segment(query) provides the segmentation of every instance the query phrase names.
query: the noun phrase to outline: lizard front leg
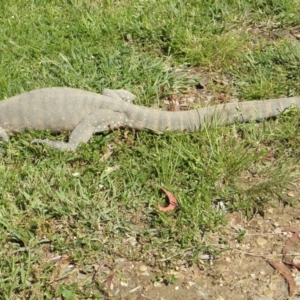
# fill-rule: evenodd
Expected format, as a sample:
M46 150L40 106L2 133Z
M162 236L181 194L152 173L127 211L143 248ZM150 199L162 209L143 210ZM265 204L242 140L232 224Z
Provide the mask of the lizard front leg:
M32 141L32 144L45 144L51 147L61 150L72 151L76 150L80 143L86 143L89 141L93 134L103 132L112 129L120 127L125 126L127 122L127 118L123 113L117 112L112 111L107 109L102 109L94 112L86 116L76 127L72 132L69 138L68 142L55 141L40 139L36 139Z

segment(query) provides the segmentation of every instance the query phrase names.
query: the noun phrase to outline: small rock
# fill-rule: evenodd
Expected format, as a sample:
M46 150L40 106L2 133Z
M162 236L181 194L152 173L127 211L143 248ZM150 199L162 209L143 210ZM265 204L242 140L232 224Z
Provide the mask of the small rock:
M276 234L278 234L282 233L282 228L278 227L274 230L275 235Z
M275 292L270 289L266 289L265 291L264 289L264 295L268 297L272 297L274 293Z
M267 242L267 240L261 237L258 237L256 241L257 245L261 246L266 244Z
M189 282L188 280L187 285L191 287L192 286L196 285L196 282L190 281Z
M300 277L298 276L295 277L296 285L299 286L300 286Z
M143 272L147 271L147 266L143 265L139 267L139 269L142 273Z
M265 271L260 271L260 275L264 275L262 276L266 275L266 272Z
M201 255L198 257L202 260L212 260L214 257L210 255Z
M162 285L162 283L161 282L157 282L157 281L153 283L154 287L161 287Z
M289 192L288 191L287 196L292 197L294 197L295 196L293 192Z
M121 281L120 280L120 285L124 287L127 287L128 285L128 283Z

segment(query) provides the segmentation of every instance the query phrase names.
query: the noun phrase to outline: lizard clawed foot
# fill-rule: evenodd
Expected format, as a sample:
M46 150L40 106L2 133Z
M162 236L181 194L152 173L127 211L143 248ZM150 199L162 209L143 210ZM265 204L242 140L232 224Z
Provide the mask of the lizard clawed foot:
M55 148L60 150L69 151L75 151L77 147L76 146L76 145L64 142L54 141L53 141L46 139L35 139L31 142L32 146L34 144L42 144L47 145L50 147Z
M1 139L5 142L7 142L9 139L7 134L3 128L1 126L0 129L0 139Z

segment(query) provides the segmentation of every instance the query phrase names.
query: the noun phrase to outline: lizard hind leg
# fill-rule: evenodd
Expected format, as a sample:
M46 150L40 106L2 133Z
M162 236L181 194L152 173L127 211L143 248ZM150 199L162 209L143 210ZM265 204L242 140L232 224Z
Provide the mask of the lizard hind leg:
M54 141L50 140L36 139L32 141L32 144L44 144L57 149L64 151L75 151L80 143L86 143L89 141L93 134L102 132L119 127L126 126L126 118L123 113L116 112L106 109L102 109L94 112L86 116L75 128L70 135L68 142Z
M136 97L135 95L128 91L123 89L112 90L110 89L104 89L102 93L103 95L112 98L110 99L115 99L122 100L128 103L132 103L133 101Z
M1 126L0 129L0 139L4 141L5 142L7 142L9 139L7 134L3 128Z

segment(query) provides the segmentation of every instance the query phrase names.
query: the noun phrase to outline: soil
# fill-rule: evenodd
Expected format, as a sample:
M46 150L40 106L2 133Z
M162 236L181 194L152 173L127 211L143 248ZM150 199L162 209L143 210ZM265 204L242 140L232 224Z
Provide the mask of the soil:
M116 261L119 265L119 270L121 277L126 279L125 281L119 280L114 281L111 292L119 295L121 299L137 299L167 300L184 299L188 300L197 299L238 299L253 299L258 300L287 299L289 295L289 285L282 275L269 264L266 258L270 261L282 262L282 250L287 240L291 237L293 233L282 230L286 227L300 228L300 206L297 202L293 207L278 204L266 210L264 216L256 215L250 221L239 213L228 214L228 224L222 233L215 233L212 239L227 239L229 250L212 260L200 260L199 264L191 267L182 266L175 271L170 271L170 276L174 276L177 280L171 284L161 279L153 282L153 278L159 275L160 271L139 263L126 261L121 259ZM289 267L297 285L293 299L300 299L300 274L298 270ZM295 186L295 190L288 193L298 201L300 198L299 189L300 183ZM290 251L295 263L300 255L295 244L295 252ZM244 237L240 241L237 232L246 231Z
M185 265L179 266L174 270L169 270L162 275L161 269L151 267L141 262L132 262L123 258L113 257L106 262L101 262L96 266L91 266L91 270L84 272L69 264L68 260L59 257L56 263L54 257L49 260L56 264L54 278L62 278L65 284L77 282L78 286L86 287L89 282L98 282L105 299L127 299L138 300L147 299L152 300L201 299L205 300L246 299L256 300L287 299L289 295L289 285L280 272L272 267L269 262L282 262L282 251L286 243L294 233L283 230L288 227L300 230L300 207L299 203L300 195L300 181L294 185L294 190L289 190L288 195L295 200L294 205L288 206L275 202L266 209L263 215L256 215L250 220L239 212L228 214L228 225L223 228L222 232L216 232L209 236L210 242L216 244L219 239L226 241L226 251L214 258L203 255L199 262L190 267ZM296 282L296 290L292 299L300 299L300 275L298 269L287 266ZM289 250L290 256L296 264L300 254L296 243Z

